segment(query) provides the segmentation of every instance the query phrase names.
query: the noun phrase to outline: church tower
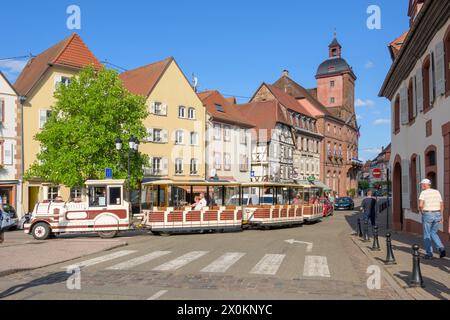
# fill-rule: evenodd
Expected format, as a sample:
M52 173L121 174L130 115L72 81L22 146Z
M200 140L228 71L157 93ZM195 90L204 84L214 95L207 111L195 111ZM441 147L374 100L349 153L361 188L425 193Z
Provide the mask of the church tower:
M319 67L316 75L317 83L317 98L329 111L333 115L342 119L347 122L350 118L356 126L356 119L351 119L355 114L355 82L357 78L352 69L342 56L342 45L337 41L336 34L329 46L329 57Z

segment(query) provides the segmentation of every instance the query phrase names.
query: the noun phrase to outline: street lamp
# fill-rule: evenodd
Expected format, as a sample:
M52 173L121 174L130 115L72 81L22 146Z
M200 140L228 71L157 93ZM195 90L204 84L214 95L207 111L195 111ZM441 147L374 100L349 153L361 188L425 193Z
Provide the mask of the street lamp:
M132 135L129 139L128 142L129 149L128 150L128 175L129 195L129 199L131 205L131 159L134 153L137 153L139 150L140 142L137 138ZM117 151L121 151L123 147L123 141L119 138L117 138L115 142Z

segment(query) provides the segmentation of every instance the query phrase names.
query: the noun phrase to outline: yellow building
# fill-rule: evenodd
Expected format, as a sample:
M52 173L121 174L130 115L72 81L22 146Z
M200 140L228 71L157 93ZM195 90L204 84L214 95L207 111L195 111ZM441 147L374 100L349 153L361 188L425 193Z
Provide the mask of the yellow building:
M72 35L30 60L16 81L15 88L21 97L23 112L23 159L24 173L36 161L36 157L40 150L40 144L33 138L42 129L51 111L51 107L55 102L54 93L57 85L66 84L86 65L92 65L96 68L102 68L101 64L76 33ZM68 200L72 192L72 197L78 196L81 191L76 189L70 190L60 186L54 186L38 179L34 179L23 184L23 197L22 201L24 213L32 211L36 203L43 200L52 199L59 195Z
M151 166L145 170L145 180L169 179L178 180L197 180L205 178L205 168L204 159L205 145L204 141L206 118L206 112L202 102L176 62L172 57L131 71L119 75L125 86L131 93L147 97L148 110L150 114L144 122L148 134L146 140L141 145L140 151L150 156Z

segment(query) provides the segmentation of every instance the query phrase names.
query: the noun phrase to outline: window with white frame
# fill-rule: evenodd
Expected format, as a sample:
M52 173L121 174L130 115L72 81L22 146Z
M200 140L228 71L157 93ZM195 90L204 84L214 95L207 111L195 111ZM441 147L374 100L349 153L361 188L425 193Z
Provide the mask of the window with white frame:
M198 146L199 144L199 134L196 132L191 132L190 139L192 140L190 141L192 146Z
M154 175L158 175L161 174L162 170L162 158L155 158L157 157L153 158L153 173Z
M179 106L178 111L178 117L181 118L185 118L186 114L185 116L186 108L183 106Z
M222 132L221 125L216 123L213 125L214 131L214 140L220 141L221 140Z
M46 123L51 116L52 112L51 110L40 110L39 119L39 128L42 129L43 129Z
M155 102L154 105L154 113L158 115L162 114L162 103L158 102Z
M5 101L4 99L0 99L0 125L3 125L5 120L4 117L5 119L4 113L5 115Z
M214 168L217 170L221 170L222 168L221 157L221 153L215 152L214 155Z
M231 154L227 153L224 153L224 170L226 171L230 171L231 169Z
M191 159L190 166L190 174L193 175L197 175L198 173L199 163L198 159Z
M244 145L247 145L247 130L243 129L241 129L240 132L240 143Z
M176 133L176 137L175 142L177 145L181 145L184 144L184 131L182 130L177 130Z
M183 160L182 158L178 158L177 160L176 158L175 165L175 172L178 176L179 175L183 174Z
M72 201L77 200L81 200L82 194L82 188L80 187L74 187L70 189L70 198Z
M53 201L58 197L59 187L55 186L50 186L48 189L48 199L49 201Z
M196 119L196 112L195 108L192 108L192 107L188 109L188 118L192 120L195 119Z
M243 172L248 172L249 168L248 162L249 164L249 159L247 155L241 154L240 157L240 171Z
M156 142L162 142L162 130L160 129L154 129L153 132L153 141Z
M231 127L229 126L224 126L224 141L231 141Z

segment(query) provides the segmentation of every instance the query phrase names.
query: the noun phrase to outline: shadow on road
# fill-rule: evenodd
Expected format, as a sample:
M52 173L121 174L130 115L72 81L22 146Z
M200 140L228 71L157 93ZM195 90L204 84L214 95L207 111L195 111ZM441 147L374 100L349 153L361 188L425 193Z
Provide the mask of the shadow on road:
M450 296L450 289L445 285L437 281L430 278L424 277L423 278L423 279L425 287L421 289L423 289L424 290L435 297L441 300L448 300L448 296L449 294ZM409 286L409 283L411 278L412 272L403 271L395 274L396 277L405 283L406 286ZM447 296L442 295L446 293Z
M49 285L66 282L71 275L71 274L64 272L59 272L57 273L51 274L41 278L35 279L27 283L14 286L0 293L0 299L3 299L19 293L28 289L45 285Z

